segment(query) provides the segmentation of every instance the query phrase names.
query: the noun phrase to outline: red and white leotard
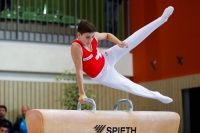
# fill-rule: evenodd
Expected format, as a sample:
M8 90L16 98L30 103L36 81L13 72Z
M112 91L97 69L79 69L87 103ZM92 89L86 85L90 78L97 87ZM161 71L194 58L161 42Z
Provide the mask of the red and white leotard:
M92 42L91 43L91 48L92 50L90 51L87 49L85 47L78 39L74 40L73 43L75 42L79 44L80 44L80 45L82 49L82 62L83 70L86 74L92 78L96 77L101 71L104 66L105 60L103 56L98 50L98 42L96 38L93 38Z

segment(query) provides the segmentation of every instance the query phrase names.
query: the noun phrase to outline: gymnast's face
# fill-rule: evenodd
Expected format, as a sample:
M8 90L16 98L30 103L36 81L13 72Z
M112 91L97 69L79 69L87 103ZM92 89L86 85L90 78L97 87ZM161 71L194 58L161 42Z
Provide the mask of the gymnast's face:
M93 38L94 38L95 34L94 32L90 33L89 32L87 33L80 34L78 31L77 36L78 34L78 40L81 41L82 44L86 46L89 46L90 45Z

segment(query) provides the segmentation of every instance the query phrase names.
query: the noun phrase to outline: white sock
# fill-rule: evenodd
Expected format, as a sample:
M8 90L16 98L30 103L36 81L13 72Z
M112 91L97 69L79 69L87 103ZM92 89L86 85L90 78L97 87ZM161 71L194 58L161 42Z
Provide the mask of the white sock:
M155 94L157 98L156 99L166 104L173 102L174 101L170 98L161 94L158 92L154 92L154 94Z
M173 13L174 9L172 6L170 6L166 8L163 13L161 17L162 18L167 21L167 20L172 13Z

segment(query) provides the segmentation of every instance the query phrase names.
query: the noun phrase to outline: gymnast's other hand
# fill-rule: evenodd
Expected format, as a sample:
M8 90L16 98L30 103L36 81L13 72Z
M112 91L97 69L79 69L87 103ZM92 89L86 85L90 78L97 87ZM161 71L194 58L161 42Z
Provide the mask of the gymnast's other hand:
M117 45L120 46L118 47L125 48L123 47L128 48L128 43L124 42L121 42Z
M84 99L88 98L87 97L85 94L81 94L83 95L80 95L78 100L81 104L85 104Z

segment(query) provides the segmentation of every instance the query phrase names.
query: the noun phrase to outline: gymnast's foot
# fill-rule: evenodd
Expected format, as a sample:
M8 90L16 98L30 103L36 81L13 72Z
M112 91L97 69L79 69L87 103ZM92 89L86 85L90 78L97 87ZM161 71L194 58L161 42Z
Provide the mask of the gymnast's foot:
M166 104L173 102L174 101L170 98L166 96L164 96L158 92L154 92L155 96L156 94L157 100L158 100Z
M167 21L167 20L172 13L173 13L174 9L172 6L170 6L166 8L163 13L161 17L163 19Z

